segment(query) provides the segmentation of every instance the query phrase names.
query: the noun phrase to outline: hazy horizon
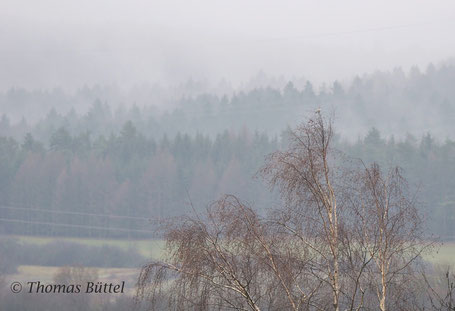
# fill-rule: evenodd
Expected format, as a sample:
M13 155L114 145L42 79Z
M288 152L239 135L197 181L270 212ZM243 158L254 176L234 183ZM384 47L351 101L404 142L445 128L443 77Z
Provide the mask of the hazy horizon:
M388 71L400 66L405 72L415 65L424 70L429 63L439 64L455 57L455 43L452 33L455 23L455 1L402 1L398 2L384 1L365 2L359 1L330 2L260 1L223 3L203 0L189 3L182 1L85 1L6 1L0 4L0 36L2 43L0 50L0 92L15 87L30 89L52 89L58 87L71 91L86 85L119 85L126 88L136 85L158 83L165 86L179 85L191 79L215 85L224 80L238 88L260 72L290 80L294 77L309 79L316 85L334 80L349 81L355 76L376 71Z

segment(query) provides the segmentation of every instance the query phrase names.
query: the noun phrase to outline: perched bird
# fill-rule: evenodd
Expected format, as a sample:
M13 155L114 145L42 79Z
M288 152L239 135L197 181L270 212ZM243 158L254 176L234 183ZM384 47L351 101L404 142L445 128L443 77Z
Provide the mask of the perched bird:
M319 108L317 109L316 109L315 113L320 114L321 113L321 109Z

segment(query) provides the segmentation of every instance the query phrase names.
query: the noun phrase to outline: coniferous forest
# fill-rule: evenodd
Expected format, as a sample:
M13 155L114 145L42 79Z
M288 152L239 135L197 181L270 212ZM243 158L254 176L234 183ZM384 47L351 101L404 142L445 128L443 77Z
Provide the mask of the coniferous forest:
M281 89L259 88L227 97L205 94L181 99L173 111L159 113L146 106L119 106L115 112L106 100L94 99L85 113L77 113L74 106L67 113L59 112L53 107L38 121L31 126L25 117L14 124L5 113L2 118L0 146L1 162L1 217L26 221L15 223L4 220L2 231L21 233L27 229L36 234L56 234L100 236L123 236L132 232L116 232L76 227L89 219L91 227L102 227L108 224L114 227L140 230L131 234L148 235L149 220L191 212L191 206L201 209L224 193L236 194L256 204L264 211L275 203L276 196L254 176L267 154L286 145L286 130L314 112L315 107L326 109L335 116L338 148L369 163L375 161L387 166L393 163L403 167L412 185L419 190L419 200L430 221L430 230L446 239L454 238L454 179L455 143L453 139L455 108L449 102L455 98L450 82L455 74L455 67L443 66L437 69L430 67L422 74L416 68L406 75L398 69L391 73L380 73L355 79L350 86L344 88L336 82L330 90L315 93L308 81L300 91L289 82ZM33 108L35 96L25 91L11 90L2 96L3 107ZM426 109L438 117L415 118L412 114ZM73 228L27 223L27 221L49 223L71 223ZM42 94L56 103L66 97L60 93ZM355 136L348 136L352 124L366 128ZM389 111L399 103L407 112ZM410 130L401 131L384 125L390 123ZM376 126L368 126L368 118L374 118ZM127 216L131 218L104 217L103 215ZM442 129L446 136L435 135ZM77 215L57 212L82 213Z

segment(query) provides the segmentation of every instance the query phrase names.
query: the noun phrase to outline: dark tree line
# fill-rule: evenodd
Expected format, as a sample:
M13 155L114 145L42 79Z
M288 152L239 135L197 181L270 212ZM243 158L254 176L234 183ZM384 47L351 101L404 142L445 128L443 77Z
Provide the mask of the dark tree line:
M271 206L276 197L265 189L259 180L252 178L267 153L285 146L286 133L279 139L271 138L267 135L245 131L236 134L227 131L212 138L202 135L179 134L171 138L164 136L160 139L147 138L132 122L126 122L118 133L95 138L87 132L74 136L64 127L55 130L47 142L39 141L27 133L21 141L6 137L0 137L0 205L8 207L94 214L110 214L137 217L163 217L185 213L191 210L190 201L199 209L223 193L232 193L266 207ZM377 129L371 129L367 135L353 144L335 140L338 147L351 156L364 159L366 163L377 162L386 167L392 163L396 163L403 167L411 183L421 188L421 200L428 208L423 211L433 218L430 226L433 232L451 239L455 234L452 224L454 220L455 200L452 191L455 186L453 176L455 168L455 142L448 140L440 144L429 133L418 140L409 134L405 140L383 139ZM0 209L0 215L29 221L56 222L68 223L68 216L73 224L88 223L92 226L116 226L122 221L127 222L128 229L138 225L136 220L107 219L80 215L69 215L22 210ZM66 228L60 232L75 234L71 229ZM141 229L148 226L147 220L141 222ZM4 222L0 224L3 232L7 231ZM7 226L21 227L11 223Z
M127 121L118 135L101 136L94 140L87 134L72 137L64 127L53 133L48 143L44 144L35 140L31 134L27 134L21 144L11 138L0 137L1 176L0 199L2 218L33 221L119 227L121 221L127 222L128 228L138 229L136 219L107 219L96 216L84 216L84 214L115 215L145 218L139 229L150 229L147 219L164 217L184 213L190 210L190 201L196 206L202 206L224 192L241 193L249 198L258 197L265 202L270 200L270 195L251 178L264 155L277 147L277 140L271 140L265 135L244 133L240 135L224 132L213 139L200 135L193 137L180 134L171 139L165 136L158 141L145 138L132 123ZM3 232L15 232L12 227L22 230L23 225L4 221L0 224ZM72 213L77 212L82 215L55 214L55 211ZM70 227L59 231L74 234ZM47 213L41 210L52 211Z

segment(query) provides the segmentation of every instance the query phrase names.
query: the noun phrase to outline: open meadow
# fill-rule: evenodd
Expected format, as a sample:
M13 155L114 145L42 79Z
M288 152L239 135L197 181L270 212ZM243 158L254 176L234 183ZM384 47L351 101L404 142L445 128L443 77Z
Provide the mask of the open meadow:
M158 259L163 255L164 242L161 240L125 240L77 238L34 237L22 236L14 236L20 243L37 245L41 246L56 242L67 242L76 243L85 246L98 247L109 246L126 250L135 250L140 254L149 260ZM51 281L61 267L55 266L25 265L20 265L16 273L8 275L6 279L23 280L41 280L47 282ZM425 255L424 259L434 264L444 267L449 266L455 266L455 242L445 242L435 249L431 254ZM105 280L128 279L132 285L139 274L140 265L136 268L100 267L90 267L96 268L99 278Z

